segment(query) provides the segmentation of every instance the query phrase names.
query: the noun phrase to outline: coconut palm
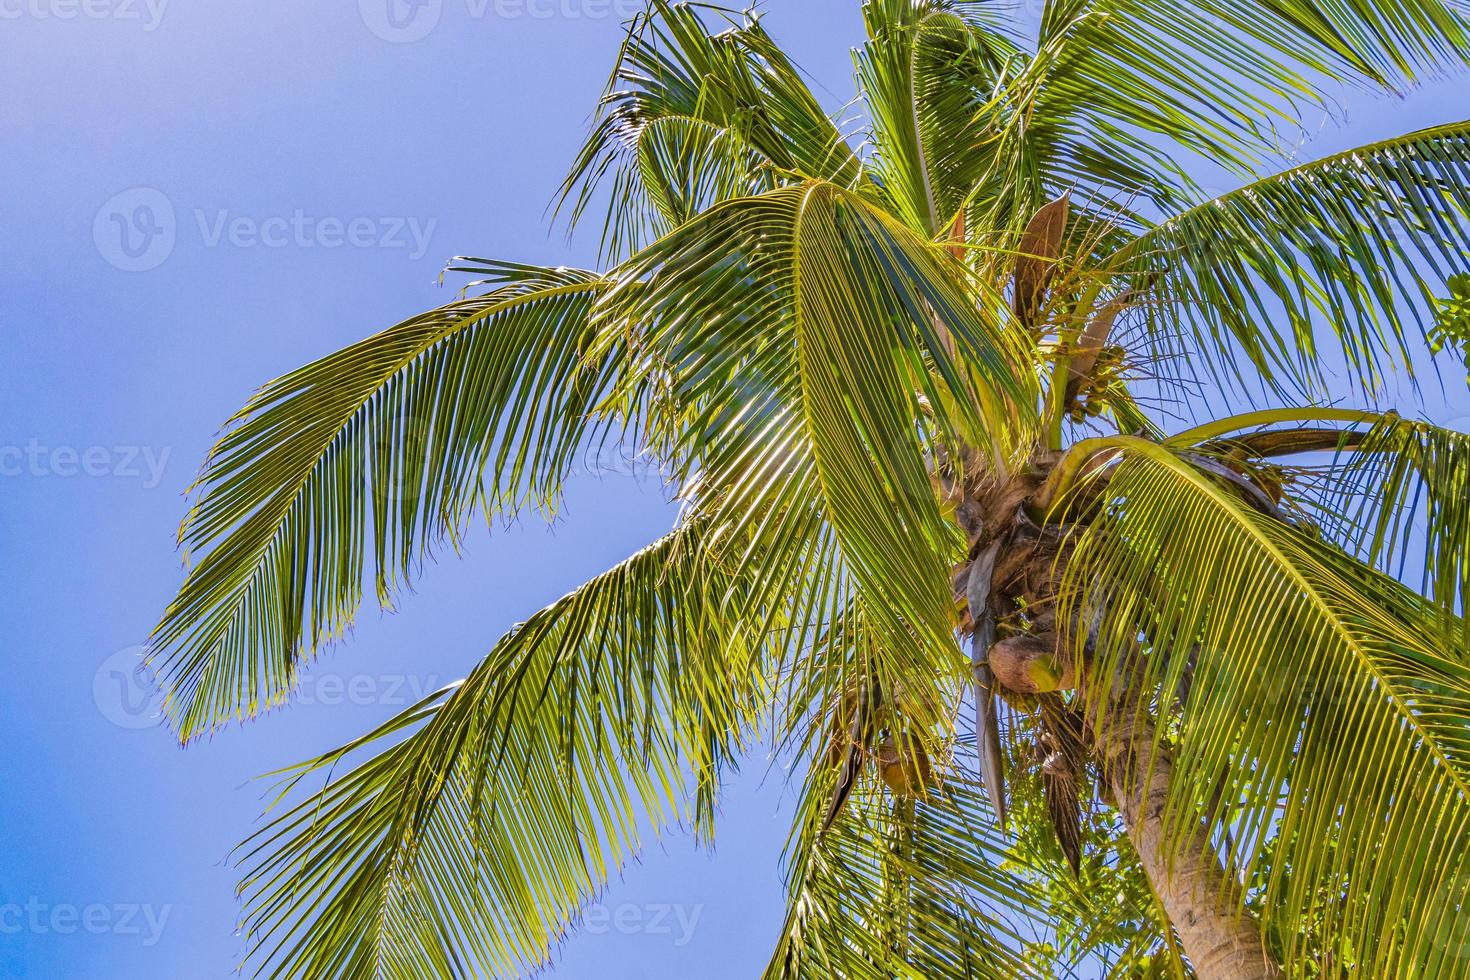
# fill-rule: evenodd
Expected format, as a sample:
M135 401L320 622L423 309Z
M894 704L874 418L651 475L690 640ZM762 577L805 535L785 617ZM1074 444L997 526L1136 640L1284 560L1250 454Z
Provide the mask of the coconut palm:
M1470 438L1383 409L1384 398L1427 370L1425 349L1465 343L1464 272L1470 252L1470 122L1457 122L1306 163L1286 159L1279 136L1338 91L1402 90L1470 63L1470 25L1458 0L1047 0L1035 26L975 0L867 0L856 104L830 117L755 15L656 0L631 25L591 133L560 193L571 224L601 213L605 272L460 257L450 269L474 278L458 298L266 385L232 421L205 464L180 540L196 560L155 634L151 656L172 726L185 742L286 701L312 659L351 625L368 581L386 606L436 547L458 547L474 521L550 512L586 455L620 449L656 464L683 506L669 534L513 627L469 676L343 748L291 770L273 820L241 849L249 965L272 977L461 977L534 971L647 837L676 828L713 840L722 782L752 752L774 761L799 790L785 862L790 901L769 977L986 977L1112 975L1460 977L1470 968L1470 700ZM1201 172L1226 174L1236 190L1202 191Z

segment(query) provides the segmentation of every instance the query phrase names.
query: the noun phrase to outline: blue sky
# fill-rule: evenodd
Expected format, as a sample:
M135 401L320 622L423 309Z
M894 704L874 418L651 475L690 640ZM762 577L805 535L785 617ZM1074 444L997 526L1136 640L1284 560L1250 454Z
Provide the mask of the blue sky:
M240 951L229 849L255 826L267 784L254 778L357 735L425 692L464 675L506 627L658 535L673 516L656 487L619 474L577 481L556 529L533 525L473 540L468 558L432 566L395 616L366 612L352 637L314 669L301 704L182 752L160 728L126 669L181 577L172 543L186 488L219 425L260 382L450 297L434 283L443 260L459 252L534 262L592 263L596 240L548 234L543 210L577 146L612 59L631 0L422 0L390 17L383 0L230 4L200 0L0 0L0 188L0 322L10 353L0 364L0 548L7 581L0 609L5 681L0 698L0 978L210 978L230 976ZM718 853L711 859L677 838L651 850L610 892L592 932L574 938L558 958L553 977L749 977L765 962L782 917L778 855L787 830L781 778L757 758L728 797ZM850 97L848 49L861 35L856 0L770 0L766 23L816 78L818 94L835 110ZM1446 85L1398 101L1345 101L1345 129L1325 129L1301 152L1308 157L1453 118L1464 105ZM1448 399L1430 391L1426 414L1470 429L1470 405L1452 374Z

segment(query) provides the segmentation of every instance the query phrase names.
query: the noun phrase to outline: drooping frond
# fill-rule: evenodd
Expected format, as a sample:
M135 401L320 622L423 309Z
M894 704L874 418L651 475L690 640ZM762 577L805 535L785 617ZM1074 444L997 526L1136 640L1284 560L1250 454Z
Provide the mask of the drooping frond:
M1362 552L1368 561L1380 563L1385 571L1403 576L1410 560L1422 559L1423 571L1418 587L1450 613L1453 621L1466 627L1465 615L1470 598L1470 435L1390 414L1363 437L1354 462L1334 487L1345 508L1353 496L1361 498L1352 523L1364 531ZM1459 641L1470 648L1470 633L1464 633Z
M1318 387L1337 355L1327 356L1329 334L1355 380L1370 391L1381 383L1384 361L1410 369L1410 342L1423 340L1432 301L1452 274L1463 271L1470 249L1470 123L1453 123L1342 153L1266 178L1170 218L1125 247L1115 261L1154 287L1155 300L1146 305L1154 342L1166 353L1178 352L1182 341L1204 356L1213 372L1243 385L1250 379L1235 360L1242 355L1262 380ZM1287 330L1277 328L1284 307Z
M1011 795L1013 838L1007 842L1007 867L1025 881L1033 893L1033 906L1046 912L1045 930L1027 941L1025 955L1034 975L1041 977L1155 977L1182 980L1192 975L1183 961L1178 941L1115 811L1094 801L1084 774L1077 826L1080 845L1075 871L1054 827L1053 804L1046 787L1049 758L1036 767L1033 757L1034 720L1018 714L1021 731L1012 730Z
M1256 3L1232 3L1227 0L1214 0L1201 6L1249 38L1286 58L1297 60L1308 70L1334 78L1360 79L1374 85L1393 87L1442 74L1447 67L1470 64L1470 25L1464 0L1388 0L1384 2L1343 4L1313 0L1266 0Z
M1001 867L1004 841L998 837L980 788L951 771L925 796L896 797L869 775L830 828L821 834L815 821L799 827L789 858L789 905L783 932L764 976L769 980L796 980L838 977L848 980L924 980L935 977L972 977L978 980L1006 980L1035 975L1021 955L1022 944L1039 928L1040 918L1030 908L1036 897L1014 872ZM811 815L820 799L808 798L801 811Z
M1369 976L1440 975L1470 937L1470 922L1459 912L1470 870L1470 653L1447 642L1431 608L1404 587L1339 551L1249 507L1214 476L1153 443L1123 438L1123 460L1108 471L1097 519L1082 536L1066 578L1071 603L1094 617L1097 655L1088 692L1099 705L1121 677L1163 692L1179 691L1186 671L1192 674L1173 737L1166 738L1174 769L1165 820L1178 841L1193 834L1212 795L1225 788L1214 831L1233 835L1232 861L1246 877L1259 867L1268 840L1274 849L1263 889L1269 925L1281 926L1286 964L1306 955L1291 924L1319 917L1325 924L1321 943L1336 959Z
M770 425L795 425L791 437L810 447L804 456L782 436L754 449L777 465L806 460L807 492L818 494L852 572L898 633L915 629L931 645L952 646L947 573L959 539L941 516L926 467L923 394L938 432L961 433L971 445L995 447L1002 457L1034 406L1034 390L1020 342L997 298L971 294L960 265L850 192L814 182L718 206L639 257L626 271L637 278L624 317L644 334L627 342L638 350L679 350L688 367L673 372L683 405L715 404L720 411L739 412L742 391L758 391L774 374L789 414L771 414ZM714 495L760 480L732 519L754 523L767 512L757 504L768 468L738 457L743 478L721 476L708 466L700 471L701 492ZM687 430L700 438L702 421Z
M765 693L769 627L785 625L779 615L752 606L745 586L705 546L703 525L687 525L549 606L506 635L468 679L375 732L292 772L290 785L326 772L325 788L294 803L244 845L248 961L264 976L479 977L533 970L648 834L688 819L707 838L721 771L733 765ZM364 750L377 753L344 776L331 778L336 765ZM799 568L787 582L790 596L801 592Z
M841 615L814 637L791 681L777 694L782 703L799 710L777 723L773 748L803 782L786 856L789 896L786 921L766 977L1013 977L1034 974L1024 969L1023 944L1045 930L1046 911L1017 871L1006 866L1005 843L979 787L963 774L975 765L955 758L953 714L964 678L961 672L912 659L905 644L894 645L867 597L853 590Z
M1417 588L1449 614L1449 623L1465 625L1463 615L1470 586L1465 555L1470 552L1470 435L1388 413L1336 409L1300 408L1266 410L1217 420L1171 437L1169 443L1241 468L1242 475L1254 476L1277 495L1285 490L1290 504L1303 506L1313 515L1319 531L1350 553L1402 580L1411 562L1422 562L1423 572ZM1308 487L1289 477L1282 488L1276 461L1314 453L1325 476Z
M886 155L890 144L902 135L900 112L908 112L909 126L917 133L919 160L924 166L937 224L929 234L944 234L957 216L964 215L967 229L989 229L1016 215L1033 211L1045 189L1043 177L1033 166L1035 161L1016 149L1017 116L1023 111L1006 90L1028 59L1013 39L985 21L946 12L930 15L908 32L909 50L902 50L901 35L887 39L888 52L870 40L868 59L859 59L860 72L906 71L911 77L908 106L885 108L891 133L876 132L879 165L892 166ZM885 91L891 98L901 92L897 78L880 85L877 76L863 87L869 102ZM885 191L905 186L885 180Z
M570 205L574 225L602 187L610 194L602 241L606 254L621 258L650 243L702 209L730 198L769 190L797 176L824 178L851 187L862 174L858 159L789 60L751 14L710 6L652 0L647 11L633 20L594 127L561 190L561 202ZM712 33L705 18L723 21L726 29Z
M1146 170L1118 158L1118 141L1086 152L1091 176L1081 181L1057 165L1057 122L1038 112L1030 79L1031 59L991 4L953 3L871 2L863 6L869 39L856 53L858 80L871 117L872 160L868 163L880 196L892 213L925 236L1011 247L1020 227L1043 202L1079 185L1090 203L1101 188L1135 190Z
M266 385L237 415L212 452L196 485L198 496L179 533L186 554L198 558L154 634L151 661L166 694L165 713L183 740L282 702L296 683L303 663L350 624L359 606L367 566L385 603L434 543L456 537L475 508L491 513L553 503L606 382L612 354L593 364L582 357L591 337L590 313L605 283L587 272L501 266L497 288L409 320Z

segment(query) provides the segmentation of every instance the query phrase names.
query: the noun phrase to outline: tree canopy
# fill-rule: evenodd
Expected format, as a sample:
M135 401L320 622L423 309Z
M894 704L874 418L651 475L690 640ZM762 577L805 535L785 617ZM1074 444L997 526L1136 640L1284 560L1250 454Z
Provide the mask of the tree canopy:
M722 779L756 748L788 760L801 789L785 860L790 904L768 977L1054 977L1085 966L1118 976L1187 975L1194 967L1158 869L1204 848L1231 884L1227 913L1261 925L1269 953L1293 976L1463 976L1470 944L1470 438L1386 409L1395 380L1424 377L1429 350L1463 357L1470 248L1470 121L1452 123L1304 163L1284 158L1280 135L1341 90L1400 93L1470 64L1470 10L1459 0L1047 0L1034 31L982 0L866 0L852 111L831 116L755 13L655 0L631 23L591 130L557 198L571 226L599 221L604 268L587 271L460 256L448 268L471 278L459 298L266 384L232 420L205 463L179 536L190 569L150 648L170 724L184 742L288 701L312 660L352 624L368 587L389 606L435 549L458 549L475 522L553 513L582 453L613 443L656 462L682 506L669 534L510 629L469 676L348 745L288 772L273 820L241 848L249 967L268 977L463 977L535 972L648 835L680 828L713 840ZM1156 846L1142 844L1113 730L1121 709L1149 719L1127 757L1167 759ZM1237 189L1206 194L1192 175L1204 159L1233 175ZM1250 411L1221 418L1199 406L1203 384Z

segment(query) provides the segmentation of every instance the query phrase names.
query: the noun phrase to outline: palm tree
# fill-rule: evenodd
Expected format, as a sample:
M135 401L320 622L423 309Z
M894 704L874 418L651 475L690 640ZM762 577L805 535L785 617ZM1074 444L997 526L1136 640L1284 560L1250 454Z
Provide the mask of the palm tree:
M591 133L560 193L572 224L603 208L604 273L461 257L450 268L475 277L459 298L267 384L233 420L206 462L180 541L197 559L155 633L150 660L184 742L288 700L308 663L352 623L367 579L387 605L435 547L457 547L473 521L551 511L584 455L613 445L657 463L683 507L668 535L513 627L471 674L354 742L289 772L280 811L242 850L248 962L271 977L457 977L534 971L648 834L679 826L712 840L722 779L758 746L801 787L786 859L790 903L768 977L1013 977L1108 971L1114 975L1464 977L1470 963L1470 513L1470 438L1379 409L1391 381L1424 374L1423 344L1463 345L1470 228L1470 122L1458 122L1290 167L1276 136L1338 89L1396 91L1470 64L1470 26L1460 0L1047 0L1032 37L977 0L866 0L853 122L828 116L755 15L656 0L631 25ZM1207 159L1240 187L1208 195L1190 178Z

